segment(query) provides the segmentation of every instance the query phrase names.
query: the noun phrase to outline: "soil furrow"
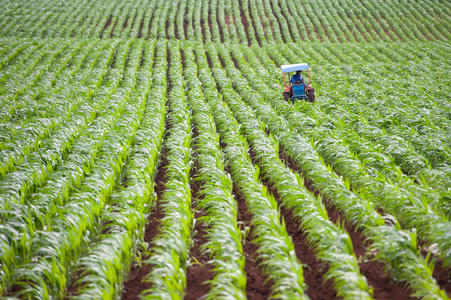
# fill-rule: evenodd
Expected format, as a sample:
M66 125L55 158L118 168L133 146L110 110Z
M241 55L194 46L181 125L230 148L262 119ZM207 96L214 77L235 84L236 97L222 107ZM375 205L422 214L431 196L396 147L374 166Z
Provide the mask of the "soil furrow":
M165 189L164 182L166 181L165 174L166 167L168 163L165 157L164 153L162 153L161 158L162 158L155 178L155 191L157 195L157 202L154 213L149 215L147 225L145 231L144 240L149 246L151 249L152 242L159 232L159 227L160 221L163 217L163 214L160 201L158 201L161 197ZM146 275L150 273L151 269L151 264L143 263L141 265L135 264L130 271L129 280L125 283L122 295L122 299L138 299L139 294L144 290L151 287L151 283L142 281ZM147 253L142 256L142 261L148 260L149 256Z
M243 246L243 253L245 256L246 286L246 295L248 299L268 299L271 293L271 283L263 273L263 272L257 261L257 254L258 246L252 243L253 228L250 224L252 216L248 211L244 198L240 194L234 184L233 192L238 204L237 221L238 225L243 232L248 228L250 228L245 236L245 240Z
M374 296L376 300L395 299L415 299L410 296L410 293L405 285L401 283L394 283L385 270L382 262L372 260L366 257L366 250L370 245L364 236L362 230L356 230L355 226L352 225L347 222L344 222L344 226L350 237L353 244L354 253L355 253L358 260L361 273L367 278L368 284L374 288ZM337 225L341 224L345 219L341 213L335 209L328 200L322 197L324 203L330 220ZM280 158L293 170L299 173L300 171L286 155L280 150ZM304 182L305 187L316 196L317 196L321 193L313 187L313 182L305 177Z
M308 244L305 234L299 228L293 218L292 214L285 209L281 209L282 216L283 216L288 234L291 236L295 249L297 257L303 263L303 274L307 287L306 294L312 299L321 300L340 299L333 287L333 283L329 280L324 280L325 274L328 270L328 266L318 260L311 245Z
M358 230L352 225L347 222L344 222L345 229L350 235L354 251L358 259L361 273L367 278L368 282L374 289L374 298L377 300L404 299L408 300L417 298L411 297L407 286L402 283L396 283L391 280L389 275L385 270L382 262L373 260L366 255L366 250L370 245L369 241L366 240L361 229ZM336 224L340 224L344 219L343 215L332 206L330 202L324 201L325 206L330 220Z
M207 294L211 286L206 282L213 279L214 275L211 266L207 265L209 259L207 254L201 251L201 246L207 242L206 226L198 219L203 216L203 213L193 208L196 221L194 229L194 238L193 236L194 243L190 251L190 258L191 264L187 271L187 281L186 294L184 298L186 300L191 300L198 299Z

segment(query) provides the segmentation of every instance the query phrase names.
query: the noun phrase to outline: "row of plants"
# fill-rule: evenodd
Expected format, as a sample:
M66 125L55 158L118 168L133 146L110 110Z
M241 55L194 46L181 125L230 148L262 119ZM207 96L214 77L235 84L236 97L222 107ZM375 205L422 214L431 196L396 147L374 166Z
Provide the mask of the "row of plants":
M97 134L102 142L98 147L98 156L91 161L91 168L81 181L81 185L68 195L66 202L57 207L57 215L42 230L38 231L30 253L30 261L18 266L17 271L18 276L16 284L20 289L15 293L22 297L47 298L46 294L63 297L76 273L78 260L89 250L89 244L102 234L102 225L106 206L110 203L111 195L120 177L123 167L129 156L129 148L132 144L144 110L145 99L132 96L140 90L135 88L141 52L142 42L135 45L129 45L132 56L130 60L129 76L122 88L124 93L115 104L112 98L110 106L118 105L123 107L118 111L114 112L112 106L109 112L104 112L110 122L110 130L103 128L105 136ZM32 257L40 257L39 261L34 262ZM85 154L80 150L79 156ZM126 105L121 105L122 100ZM95 131L91 132L96 135Z
M151 254L145 262L151 265L151 271L145 276L144 280L152 283L151 287L141 292L141 298L177 299L183 297L186 286L186 270L189 251L192 244L191 234L193 225L193 213L191 209L191 202L190 171L192 163L191 118L188 109L183 78L180 49L180 45L174 42L168 44L168 53L167 58L169 66L168 71L168 88L167 136L164 141L163 154L167 163L164 168L165 183L161 198L157 200L163 216L159 219L158 232L152 243Z
M364 229L364 233L372 242L372 246L368 249L369 253L377 249L378 253L375 257L387 264L395 280L405 281L414 290L415 294L439 299L444 297L444 293L439 288L431 276L432 270L428 262L423 259L417 246L415 232L402 231L395 217L387 216L383 217L376 212L373 203L366 197L357 195L350 191L349 186L328 168L324 164L322 160L316 153L310 142L300 136L295 127L290 127L288 122L276 114L263 97L256 93L242 80L243 76L233 68L233 63L227 56L227 51L219 49L222 54L223 65L228 72L234 87L240 92L247 104L251 106L267 125L262 127L274 134L280 143L281 148L309 179L313 180L313 186L336 205L339 210L343 212L347 220L359 227ZM243 104L237 104L236 111L243 111ZM395 226L385 226L385 220L393 222ZM242 122L243 126L250 117L243 117ZM269 176L273 175L277 170L273 169ZM260 142L264 137L260 137L255 139ZM273 151L278 154L277 146ZM301 210L301 205L296 207ZM250 68L242 68L247 71Z
M265 100L269 101L288 122L295 132L314 140L314 147L325 161L333 167L335 171L349 180L355 190L364 195L372 197L377 200L378 207L398 217L402 224L408 228L416 228L420 234L421 238L432 243L437 243L440 250L440 255L445 261L449 260L449 243L443 238L442 234L451 225L445 216L435 209L428 199L407 189L403 185L397 186L380 173L376 173L377 176L371 176L364 165L351 153L347 150L345 145L340 147L340 139L330 135L334 132L326 129L322 131L320 126L315 126L315 121L309 117L304 116L285 103L262 85L255 82L258 78L249 68L241 67L242 72L255 88L264 95ZM310 122L310 126L305 126Z
M188 88L187 95L193 122L193 142L194 172L191 180L200 186L194 196L195 206L205 214L194 221L201 222L206 225L206 243L200 246L210 259L205 263L213 268L214 276L208 283L210 287L205 299L215 299L229 297L236 299L246 299L245 291L246 285L246 275L244 270L245 260L242 247L243 235L237 224L237 203L233 195L233 185L229 174L225 172L222 152L220 146L220 138L216 128L212 114L205 102L202 92L202 86L197 76L197 69L192 48L188 45L184 45L182 51L184 79Z
M430 185L442 193L446 191L449 184L444 179L449 169L450 153L444 143L446 136L445 130L440 128L435 124L442 124L446 114L440 107L436 118L422 118L423 122L416 120L413 126L409 125L399 124L395 118L399 119L399 110L410 119L415 115L420 108L416 107L407 108L399 97L396 104L386 105L384 107L401 107L401 109L395 108L396 112L389 112L391 109L383 108L383 112L369 109L368 103L359 100L345 101L338 106L335 100L326 98L319 108L308 106L299 107L307 114L318 113L323 115L326 111L330 120L341 120L333 123L336 127L345 126L347 130L352 129L364 138L373 143L384 152L390 154L395 162L403 172L412 177L424 187ZM439 197L428 189L428 198L435 199L435 203ZM281 59L271 52L277 63L287 62L283 58ZM286 57L296 57L295 53L287 49ZM334 84L328 82L327 88ZM371 90L370 84L366 90ZM372 117L380 115L379 119ZM346 97L346 90L342 95ZM443 93L436 96L443 97ZM335 76L328 72L330 77ZM450 210L445 208L445 213ZM271 69L276 67L272 64Z
M6 156L13 154L17 151L19 155L10 159L11 163L5 167L7 173L3 176L1 193L2 197L10 201L25 202L28 194L31 191L37 186L41 186L70 150L71 143L95 118L100 108L103 107L107 109L110 104L108 95L96 95L89 89L87 95L81 95L89 98L79 98L82 103L77 109L75 114L68 114L66 121L62 123L63 127L58 128L47 137L39 132L45 131L46 122L38 122L42 130L35 130L36 136L29 135L29 140L25 142L34 142L35 146L24 145L29 152L22 156L21 149L13 149L10 153L6 152ZM103 59L101 73L89 72L89 68L84 74L89 79L94 79L96 88L101 86L104 80L104 76L109 72L110 67L108 63L113 57L113 52L96 53ZM118 51L123 55L122 60L124 63L127 56L130 43L125 43L119 47ZM94 101L90 104L88 100L92 97ZM122 79L122 77L116 77L116 79ZM116 80L116 85L120 82ZM66 98L66 102L71 100ZM21 139L19 143L24 143Z
M351 0L341 3L334 1L308 1L301 3L290 0L260 0L232 1L228 3L221 1L183 1L167 2L159 0L134 2L110 0L105 2L89 2L80 0L67 5L61 3L27 2L20 6L10 3L2 3L4 8L5 22L0 22L0 32L7 36L68 37L93 37L110 38L115 37L126 38L131 37L148 38L187 39L203 41L252 43L261 45L266 42L289 42L303 40L339 43L348 42L403 41L447 41L450 37L449 4L425 0L406 3L389 2L377 5L370 1L359 1Z
M7 117L13 115L18 108L17 98L31 88L36 82L40 81L42 77L47 71L49 67L54 63L56 58L61 55L68 45L68 43L57 44L49 43L49 45L44 46L37 55L32 55L32 60L24 69L25 72L21 74L4 72L5 87L3 96L4 102L2 102L2 115Z
M140 258L133 253L148 247L143 243L146 224L155 205L154 178L157 170L165 128L166 96L166 67L167 67L165 42L145 43L146 56L142 67L139 72L138 79L139 92L134 97L143 99L142 106L142 118L132 144L129 159L124 166L120 176L120 180L114 189L109 203L105 207L105 211L100 222L101 226L99 238L91 241L85 255L80 258L76 265L75 276L72 280L72 285L77 290L70 294L71 298L83 299L90 298L120 298L124 283L130 270L131 262ZM155 45L155 59L151 56Z
M290 298L302 299L306 298L302 266L297 259L292 241L286 230L284 223L280 222L281 217L275 200L259 180L259 169L253 165L248 152L249 146L244 138L239 134L241 131L239 123L232 117L231 113L221 100L221 96L218 92L215 81L211 76L206 54L202 45L196 44L195 49L196 60L198 71L198 76L202 83L204 96L212 112L220 138L225 160L225 167L231 176L235 186L235 195L239 201L244 201L246 208L251 215L250 223L251 229L246 229L244 236L250 234L251 243L255 244L258 248L256 251L257 261L261 267L264 275L271 284L271 296L278 298Z
M18 265L19 261L25 264L33 259L32 250L36 250L37 242L47 234L47 230L51 230L56 216L64 216L65 210L70 205L68 201L72 191L80 186L84 177L92 171L94 162L101 152L101 146L105 137L110 129L114 120L121 115L128 99L118 95L112 99L112 94L95 97L93 103L86 103L73 121L66 123L64 127L42 143L42 147L36 152L32 152L19 169L9 174L12 182L3 192L2 203L4 218L2 218L5 231L2 241L2 260L8 262L5 266L5 278L12 278L6 281L11 283L18 280L16 269L11 268L12 264ZM126 43L118 50L123 56L118 58L116 74L114 69L109 72L109 62L113 58L114 46L109 52L93 53L94 61L98 60L99 65L105 67L105 72L99 74L87 72L87 78L100 75L101 80L108 73L105 84L114 92L120 84L130 43ZM79 130L78 126L87 126L85 130ZM66 155L62 155L63 147L66 147ZM12 193L16 187L21 193ZM138 60L133 67L140 66ZM135 76L131 76L129 80L134 80ZM97 135L97 139L93 139L92 135Z
M353 91L348 88L355 76L347 70L350 81L341 82L342 89L337 89L336 93L347 98L343 106L347 108L353 105L359 114L366 116L373 125L381 127L390 133L399 135L403 138L412 142L413 146L427 158L434 168L447 159L449 160L449 155L440 142L446 135L446 131L441 122L446 115L444 104L442 105L443 98L442 86L446 86L446 79L437 79L437 89L431 89L431 95L419 97L417 89L425 89L420 86L416 86L412 89L408 89L409 101L402 101L397 97L387 97L381 93L390 89L396 92L408 82L416 81L412 77L412 68L418 68L425 63L423 54L419 57L415 55L414 58L409 57L409 61L419 62L410 68L399 69L391 78L392 83L384 83L383 74L394 69L392 62L387 61L391 65L382 65L378 64L377 68L385 73L380 73L367 67L362 70L356 70L356 72L371 73L371 81L359 78L359 91L365 91L367 97L362 97L366 105L355 105L355 100L349 99ZM421 72L430 73L425 77L434 78L439 62L434 60L428 71L422 68ZM366 59L370 59L373 53L370 46L367 52ZM332 77L345 77L340 74L327 74ZM328 82L328 86L332 85L332 90L338 83ZM409 131L398 129L409 126ZM374 101L374 96L381 98L378 102ZM344 62L353 65L352 61L348 59ZM333 62L334 58L329 56L328 61ZM389 59L395 59L392 54ZM396 49L400 51L404 46ZM327 102L321 105L326 105L331 102ZM402 97L407 97L404 92Z
M73 52L64 59L58 67L59 71L65 74L61 76L47 77L50 86L41 86L42 82L38 82L21 97L21 101L17 101L21 107L12 115L5 115L4 121L5 125L2 132L3 139L0 145L2 160L0 170L1 177L10 172L23 160L24 156L37 148L40 142L52 132L56 131L61 124L69 119L72 115L84 102L82 98L76 98L75 89L81 89L80 80L70 80L75 76L81 80L82 63L88 56L90 47L86 46L86 51L77 51ZM77 101L69 102L68 97L71 93ZM70 69L65 67L72 61L76 61ZM93 69L86 65L85 74L88 74L88 71ZM72 83L67 85L68 81Z
M299 225L301 230L305 232L308 243L314 246L318 258L330 266L325 275L325 279L331 279L338 295L347 298L371 299L371 293L364 276L360 274L358 263L354 254L351 240L346 231L329 221L326 210L321 201L312 194L304 187L303 180L285 166L278 156L279 149L276 140L268 138L265 133L266 126L257 119L250 108L245 108L239 97L233 89L231 80L235 82L237 78L228 79L224 71L220 72L213 71L215 79L223 98L242 127L250 148L255 154L255 160L260 171L261 176L276 193L280 198L281 206L290 211ZM218 69L221 65L228 73L233 63L219 50L223 66L213 48L207 50L214 67Z
M407 135L402 135L401 143L397 141L400 138L389 132L386 129L374 127L382 125L377 123L379 119L367 120L378 112L367 112L368 108L375 100L368 104L356 98L349 98L345 91L343 94L346 98L342 105L348 107L347 109L341 109L338 105L336 97L326 97L319 105L318 111L324 111L331 115L332 119L342 118L347 118L346 122L361 126L355 126L355 131L361 131L366 128L362 133L373 134L372 140L381 143L385 151L390 153L401 167L403 171L410 175L418 177L415 180L422 181L423 176L431 184L438 188L441 184L433 184L434 178L438 179L440 177L428 175L431 170L430 162L434 162L435 169L434 172L444 167L443 163L449 154L443 144L445 132L439 129L433 123L427 128L432 128L428 137L430 139L434 138L435 145L423 137L421 141L416 142L415 137L420 135L410 135L417 147L414 149L406 143ZM320 87L324 85L328 89L336 86L345 87L341 79L343 76L329 70L338 69L335 67L328 68L327 77L322 75L325 73L317 67L315 75L316 80L315 84ZM271 56L277 64L287 62L284 58L277 54L277 49L271 48ZM271 63L264 62L270 73L279 72L277 66ZM307 113L317 108L315 107L305 106L301 108ZM394 131L397 128L402 127L395 124L389 128ZM311 57L315 53L315 50L305 52ZM427 148L428 158L421 156ZM443 120L445 113L443 112L437 118ZM386 116L380 119L389 122L390 118ZM422 132L426 129L423 125L419 125ZM377 139L382 135L387 137L384 139ZM296 56L291 50L290 52L291 57ZM329 78L325 83L322 78ZM397 143L396 148L393 148L393 143ZM263 52L255 46L256 51ZM323 53L327 49L320 48ZM368 124L374 120L374 125ZM356 70L355 73L359 74L360 71ZM330 80L330 78L336 78L336 80ZM358 84L354 83L352 88ZM367 90L372 90L369 86ZM438 125L442 122L438 120ZM388 142L392 140L391 144Z
M37 64L36 60L41 58L45 53L45 51L37 52L45 47L43 46L51 47L50 43L41 43L28 39L21 39L14 42L14 40L9 38L1 38L5 46L2 50L2 59L0 67L1 73L1 77L0 75L2 85L7 85L8 80L13 81L12 86L17 82L18 77L21 78L30 72ZM8 91L5 87L0 90L2 95ZM38 53L38 57L34 57L36 52ZM12 74L17 74L14 78ZM7 104L6 102L1 104Z
M317 107L309 105L303 105L302 102L296 108L305 113L304 118L308 118L313 117L312 122L314 122L326 132L331 131L338 135L341 140L345 142L352 152L356 153L359 159L364 162L369 172L374 167L377 172L381 172L386 176L400 185L409 189L414 193L430 198L431 204L435 207L440 206L440 201L441 196L429 186L429 182L436 189L438 184L434 182L432 177L424 176L431 172L437 172L437 169L432 169L427 160L418 153L410 146L398 138L389 136L386 132L365 122L365 115L354 113L335 107L331 111L330 107ZM250 50L240 47L239 51L236 49L232 50L238 56L242 52L258 74L268 74L268 71L262 67L257 67L260 63ZM270 89L278 80L266 75L262 77ZM265 66L275 73L278 68L270 60L266 58ZM254 47L254 51L258 57L262 59L267 56L262 49ZM275 98L281 92L274 90L272 92L264 88L266 94L272 94ZM402 173L403 172L413 177L417 182L421 182L421 187L417 186L412 180ZM284 63L284 60L279 60L278 63ZM350 128L349 124L353 124L354 128ZM446 190L446 186L438 189ZM359 109L354 104L354 110ZM420 166L420 162L425 162L421 165Z

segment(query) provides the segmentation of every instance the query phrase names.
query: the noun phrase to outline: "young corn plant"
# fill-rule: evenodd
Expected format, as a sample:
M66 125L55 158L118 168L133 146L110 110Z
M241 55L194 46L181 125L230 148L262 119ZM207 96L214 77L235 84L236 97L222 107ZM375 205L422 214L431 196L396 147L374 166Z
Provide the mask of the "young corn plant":
M21 295L37 296L47 290L54 295L63 295L65 286L70 279L72 270L79 256L83 254L90 239L96 236L96 232L99 228L99 221L114 186L117 177L128 154L127 150L132 141L141 115L138 108L142 107L141 103L142 99L137 99L128 103L124 110L124 115L114 122L112 132L108 133L100 149L101 155L93 161L93 172L83 180L83 184L76 193L71 193L67 202L56 218L52 222L51 228L45 228L36 235L36 240L30 253L34 255L42 255L43 259L35 264L30 264L27 260L17 269L18 276L16 284L22 287L17 293ZM107 118L110 122L119 117L122 113L118 111L111 115L112 119ZM135 76L131 76L132 80L127 84L125 88L133 89ZM131 72L137 66L138 62L136 59L132 64ZM59 273L50 272L49 269L58 267ZM137 52L141 53L141 49L137 47ZM128 97L121 100L126 102Z
M14 199L3 198L4 207L9 209L2 210L2 214L4 222L2 225L6 229L6 232L15 233L11 235L7 234L3 236L1 241L3 249L0 256L0 260L3 260L3 253L10 253L5 256L13 257L15 258L4 265L4 267L9 269L8 273L13 270L12 265L16 264L22 259L29 257L29 253L32 242L37 230L44 228L42 221L53 210L46 205L41 206L38 204L27 199L28 203L22 203L13 201ZM76 128L77 123L67 123L65 129L61 133L65 134ZM62 137L58 135L49 140L61 145L59 139ZM85 118L86 108L85 111L79 113L82 120ZM24 165L23 172L29 172ZM13 253L21 254L9 256ZM104 58L108 58L107 54ZM51 216L48 220L52 220ZM10 230L14 228L14 232Z
M335 147L340 144L334 142L329 138L317 133L315 120L298 112L291 105L286 105L283 101L273 97L266 96L266 98L276 110L280 111L280 115L284 117L295 131L300 134L307 134L309 138L315 139L315 149L321 153L322 157L336 169L339 173L347 178L360 193L379 200L376 204L387 212L391 213L397 217L403 226L410 229L415 228L421 235L422 239L430 243L437 243L439 250L439 255L448 265L451 258L449 255L449 245L441 237L442 228L450 228L451 224L447 220L445 216L434 210L428 202L420 196L411 193L402 187L395 186L380 173L377 178L369 176L363 166L355 158L352 154L345 152L343 148ZM310 130L302 130L306 127L306 123L309 124ZM349 163L353 163L353 168L349 168Z

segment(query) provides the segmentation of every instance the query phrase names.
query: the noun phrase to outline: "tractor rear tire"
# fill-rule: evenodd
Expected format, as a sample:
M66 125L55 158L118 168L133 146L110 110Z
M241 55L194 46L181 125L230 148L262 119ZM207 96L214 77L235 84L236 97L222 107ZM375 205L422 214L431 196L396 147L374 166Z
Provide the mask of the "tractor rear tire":
M290 93L288 92L284 92L283 95L283 97L285 101L289 101L290 97Z
M309 102L314 102L315 100L315 93L313 88L307 91L307 98Z

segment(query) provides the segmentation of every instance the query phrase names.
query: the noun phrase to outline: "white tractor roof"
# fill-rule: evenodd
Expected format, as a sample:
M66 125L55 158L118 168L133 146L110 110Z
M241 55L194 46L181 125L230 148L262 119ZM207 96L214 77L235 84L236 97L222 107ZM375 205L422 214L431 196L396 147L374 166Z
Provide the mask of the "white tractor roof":
M300 64L282 65L281 68L282 72L285 73L299 71L310 69L309 68L307 63L300 63Z

